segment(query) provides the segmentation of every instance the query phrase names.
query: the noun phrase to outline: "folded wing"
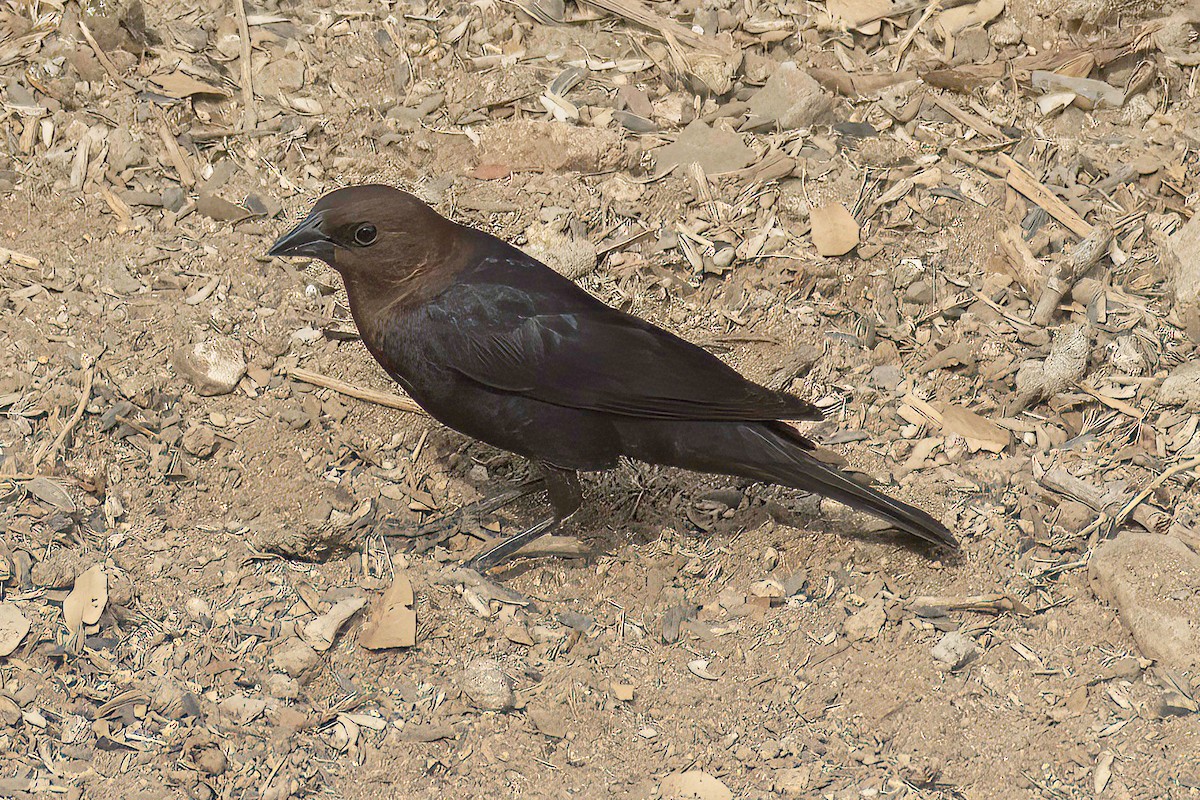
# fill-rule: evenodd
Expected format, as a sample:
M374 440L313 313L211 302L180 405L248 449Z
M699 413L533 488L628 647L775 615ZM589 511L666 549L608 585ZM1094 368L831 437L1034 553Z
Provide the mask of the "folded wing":
M429 305L428 311L440 325L453 325L459 335L453 337L455 345L438 352L440 361L475 381L498 391L518 394L562 406L651 419L750 421L820 419L817 408L787 393L773 391L749 381L712 354L658 327L607 306L543 266L550 275L538 274L530 281L528 269L494 282L476 282L455 287Z

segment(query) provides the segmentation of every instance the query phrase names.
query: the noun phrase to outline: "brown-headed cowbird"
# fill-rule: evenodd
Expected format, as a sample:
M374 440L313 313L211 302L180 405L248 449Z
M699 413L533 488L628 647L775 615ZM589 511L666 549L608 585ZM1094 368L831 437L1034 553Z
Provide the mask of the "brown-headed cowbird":
M553 514L525 531L489 546L468 564L486 570L571 516L583 503L577 472L612 469L622 457L709 473L733 475L816 493L869 513L929 542L955 546L952 534L929 514L863 485L813 457L814 444L781 420L820 420L819 410L797 397L756 385L708 352L644 320L613 309L540 262L495 237L445 219L414 196L385 185L341 188L322 197L302 222L272 245L269 255L319 258L341 274L362 340L379 363L429 415L457 431L533 460L543 471Z

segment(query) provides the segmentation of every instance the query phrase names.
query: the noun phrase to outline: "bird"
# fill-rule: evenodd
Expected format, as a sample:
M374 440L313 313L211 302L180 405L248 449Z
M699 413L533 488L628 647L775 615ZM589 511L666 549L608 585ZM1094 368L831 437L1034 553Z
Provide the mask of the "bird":
M648 321L609 306L572 281L500 238L445 218L414 195L381 183L341 187L320 197L306 217L271 245L268 256L320 259L341 275L362 343L392 379L434 419L464 435L527 458L539 468L543 478L502 496L489 510L521 493L546 488L551 513L513 536L493 542L465 563L482 573L503 563L529 542L565 523L583 504L579 473L614 469L622 458L713 474L723 474L818 494L885 520L889 525L935 545L958 547L954 535L930 514L861 483L817 457L816 444L788 423L823 418L819 409L799 397L756 384L708 351Z

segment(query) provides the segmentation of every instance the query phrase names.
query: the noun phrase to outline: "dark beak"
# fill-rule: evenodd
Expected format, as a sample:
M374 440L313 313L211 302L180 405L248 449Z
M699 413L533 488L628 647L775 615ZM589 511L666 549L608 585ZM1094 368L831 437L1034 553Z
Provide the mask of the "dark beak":
M335 243L320 229L324 218L324 212L314 211L294 228L275 242L266 255L274 257L305 257L319 259L332 265Z

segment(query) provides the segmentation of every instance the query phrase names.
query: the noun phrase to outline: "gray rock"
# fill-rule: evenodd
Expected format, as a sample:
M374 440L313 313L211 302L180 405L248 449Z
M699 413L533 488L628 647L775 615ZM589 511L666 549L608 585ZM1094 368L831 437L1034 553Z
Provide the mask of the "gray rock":
M781 129L807 128L829 120L835 102L808 73L800 69L795 62L785 62L776 69L767 82L749 101L751 113L760 118L776 121Z
M298 679L311 674L320 664L320 656L313 648L298 638L289 638L276 648L270 656L272 666L292 677Z
M655 150L656 168L661 173L672 167L683 166L696 163L708 174L736 171L749 165L754 160L754 153L744 142L740 134L721 128L711 128L700 120L695 120L686 127L675 142Z
M1200 361L1193 361L1177 365L1163 382L1159 390L1158 401L1165 405L1178 405L1190 412L1200 411Z
M934 659L952 669L956 669L964 665L975 657L979 651L975 642L969 637L957 631L953 631L946 634L938 644L932 649L931 653Z
M247 367L240 343L228 338L213 338L175 351L172 361L176 369L201 395L210 396L229 393L235 388L245 373Z
M1181 541L1171 536L1129 530L1097 546L1089 563L1089 575L1092 588L1097 597L1115 606L1122 623L1131 634L1143 654L1180 673L1194 673L1200 666L1200 593L1195 589L1200 583L1200 558Z
M1174 310L1180 321L1193 340L1200 340L1200 216L1193 215L1189 222L1173 235L1160 242L1160 249L1163 261L1171 271L1175 289Z
M515 702L515 696L511 680L498 662L492 659L480 658L470 663L464 670L460 678L460 687L476 707L483 710L505 711L512 708Z
M934 287L930 281L923 279L918 279L909 285L905 291L905 299L910 302L921 304L927 304L932 302L934 298Z

